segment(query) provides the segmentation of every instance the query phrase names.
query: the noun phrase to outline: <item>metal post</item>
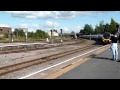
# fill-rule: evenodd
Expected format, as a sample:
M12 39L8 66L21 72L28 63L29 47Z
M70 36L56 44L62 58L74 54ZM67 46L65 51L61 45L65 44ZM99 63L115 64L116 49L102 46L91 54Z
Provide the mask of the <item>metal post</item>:
M53 45L53 30L51 30L51 42Z
M17 39L18 37L18 30L17 32Z
M76 33L74 33L74 36L76 40L77 38Z
M91 39L91 33L90 35L90 41Z
M27 42L27 41L28 29L26 27L25 31L26 39L26 44Z
M62 37L63 36L62 29L60 29L61 31L60 35L61 37L61 42L63 42Z
M11 30L8 30L8 34L9 42L10 44L11 38Z

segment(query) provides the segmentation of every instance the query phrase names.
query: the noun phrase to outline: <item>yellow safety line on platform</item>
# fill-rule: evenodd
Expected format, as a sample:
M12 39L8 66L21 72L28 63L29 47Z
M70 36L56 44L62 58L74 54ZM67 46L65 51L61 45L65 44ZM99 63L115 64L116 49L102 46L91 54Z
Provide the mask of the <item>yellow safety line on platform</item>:
M42 78L45 79L52 79L56 78L65 73L73 69L79 65L91 59L90 57L86 57L86 58L83 59L83 58L79 60L73 64L72 64L69 66L54 73L51 73L53 74L46 76L48 77ZM110 46L105 47L107 48L103 48L97 51L95 51L95 55L97 55L108 49Z

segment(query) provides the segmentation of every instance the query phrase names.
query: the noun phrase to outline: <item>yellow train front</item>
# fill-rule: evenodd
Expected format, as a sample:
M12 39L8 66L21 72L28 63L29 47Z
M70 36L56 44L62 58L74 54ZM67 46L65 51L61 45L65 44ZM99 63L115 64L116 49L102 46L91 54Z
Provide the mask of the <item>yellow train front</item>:
M104 45L109 44L111 43L110 37L111 37L109 32L105 32L102 37L102 40L103 44L106 44Z

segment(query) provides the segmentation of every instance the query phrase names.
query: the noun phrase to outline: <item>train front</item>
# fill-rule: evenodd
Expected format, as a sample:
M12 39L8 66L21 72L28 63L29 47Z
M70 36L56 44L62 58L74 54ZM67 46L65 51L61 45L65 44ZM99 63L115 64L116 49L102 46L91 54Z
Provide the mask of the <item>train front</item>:
M110 37L110 33L109 32L105 32L103 35L102 40L103 44L110 44L111 42Z

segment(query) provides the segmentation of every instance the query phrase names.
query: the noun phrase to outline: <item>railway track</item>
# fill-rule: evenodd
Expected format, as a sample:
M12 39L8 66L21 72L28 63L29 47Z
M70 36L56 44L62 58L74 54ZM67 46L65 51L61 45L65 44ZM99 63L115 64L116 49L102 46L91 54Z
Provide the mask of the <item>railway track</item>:
M80 48L68 51L67 51L60 53L48 56L37 59L31 60L32 61L27 61L15 64L7 66L1 67L0 68L0 76L2 76L10 73L24 69L29 67L43 63L51 60L56 60L54 59L60 58L65 56L70 55L74 53L75 53L89 49L93 47L94 47L94 45L90 45L88 46L87 46Z
M24 46L14 47L10 47L10 46L2 49L1 51L0 49L0 54L5 54L12 53L16 53L30 51L43 49L47 49L51 48L60 47L64 45L64 46L67 45L74 45L78 44L83 43L86 41L84 40L80 40L82 41L77 41L73 43L63 44L55 45L57 46L51 45L43 45L37 46L39 45L33 46L28 46L30 47Z

